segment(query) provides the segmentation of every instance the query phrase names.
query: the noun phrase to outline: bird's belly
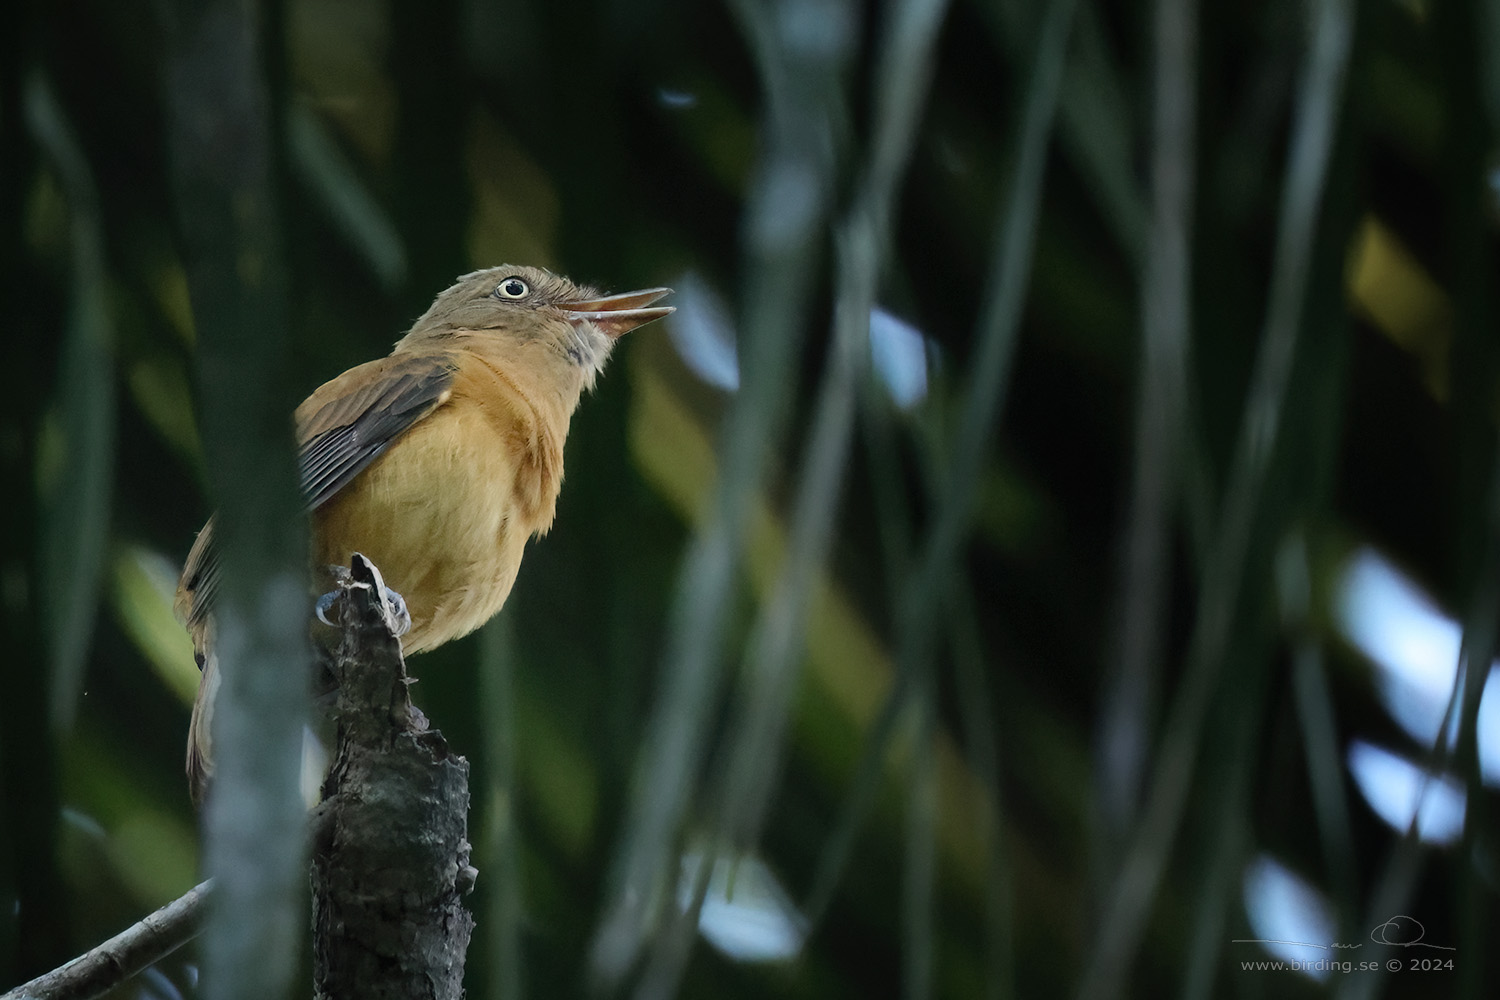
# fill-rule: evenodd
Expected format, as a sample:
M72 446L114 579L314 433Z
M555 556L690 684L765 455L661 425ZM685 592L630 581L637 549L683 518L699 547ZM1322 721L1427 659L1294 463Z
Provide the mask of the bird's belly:
M443 409L417 424L387 452L320 508L314 516L314 566L348 565L355 550L375 562L387 584L405 597L413 626L402 640L406 653L420 652L473 631L500 609L512 587L530 529L516 522L514 498L517 466L505 437L486 422Z

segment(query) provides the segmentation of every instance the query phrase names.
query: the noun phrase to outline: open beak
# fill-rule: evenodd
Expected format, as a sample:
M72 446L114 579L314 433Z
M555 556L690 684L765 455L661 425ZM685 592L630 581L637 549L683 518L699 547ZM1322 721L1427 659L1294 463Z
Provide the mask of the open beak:
M672 291L668 288L654 288L606 296L582 301L557 303L557 307L565 311L570 322L576 323L588 321L613 340L635 328L670 314L675 308L670 306L651 306L651 304Z

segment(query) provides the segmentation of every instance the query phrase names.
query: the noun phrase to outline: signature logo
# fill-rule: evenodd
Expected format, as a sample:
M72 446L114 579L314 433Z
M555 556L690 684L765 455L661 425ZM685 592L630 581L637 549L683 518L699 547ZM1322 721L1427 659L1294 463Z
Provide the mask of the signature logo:
M1452 947L1433 944L1424 941L1425 929L1421 923L1413 917L1398 914L1373 928L1370 933L1370 939L1377 943L1399 947L1419 947L1450 951L1457 951Z
M1453 947L1434 944L1425 941L1425 927L1415 918L1402 914L1397 914L1373 927L1368 938L1375 943L1393 947L1408 948L1423 948L1446 951L1457 951ZM1327 944L1276 939L1232 939L1232 943L1252 943L1266 945L1299 946L1324 950L1349 950L1361 948L1364 942L1354 943L1335 942Z

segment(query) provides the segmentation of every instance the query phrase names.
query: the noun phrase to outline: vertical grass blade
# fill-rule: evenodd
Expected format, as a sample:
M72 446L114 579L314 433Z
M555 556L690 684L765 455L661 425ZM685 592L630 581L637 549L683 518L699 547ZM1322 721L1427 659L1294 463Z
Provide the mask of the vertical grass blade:
M1103 827L1110 839L1122 840L1133 823L1150 748L1169 576L1173 515L1180 500L1177 487L1187 421L1186 390L1190 336L1191 215L1196 167L1196 7L1193 0L1158 0L1154 15L1155 57L1151 177L1153 208L1142 279L1142 347L1138 371L1133 482L1118 596L1118 637L1107 677L1098 747L1097 791Z
M233 0L179 1L161 5L167 41L164 93L174 196L198 338L198 370L206 467L218 512L215 531L223 573L215 607L216 649L222 676L214 716L217 773L204 812L205 866L217 885L203 939L203 994L214 1000L269 1000L290 991L306 927L304 850L306 815L298 785L311 663L307 644L306 539L288 416L297 398L287 370L290 348L271 158L270 115L260 61L258 7Z
M1279 433L1298 335L1315 230L1342 93L1352 30L1352 4L1345 0L1319 0L1313 6L1309 55L1297 97L1279 216L1269 303L1259 350L1243 413L1235 459L1203 580L1186 675L1170 713L1142 815L1103 905L1096 936L1078 992L1080 998L1112 997L1121 993L1180 826L1196 768L1204 721L1221 676L1244 581L1247 550Z
M822 853L806 909L814 926L828 906L878 782L885 749L901 712L930 668L937 640L937 627L975 498L979 474L1005 392L1031 264L1048 144L1058 101L1074 9L1071 0L1050 6L1041 31L1024 103L1014 171L1002 205L978 333L976 354L961 405L960 423L941 470L935 477L944 483L932 528L922 542L916 565L897 589L897 680L870 729L840 822ZM920 883L920 853L911 858L919 868L907 881L907 898L920 909L925 892ZM909 938L909 950L920 952L924 945ZM887 542L899 541L889 529Z
M1487 807L1479 755L1479 708L1500 639L1500 450L1494 431L1494 384L1500 361L1495 344L1493 217L1495 186L1494 142L1500 134L1500 54L1494 46L1500 35L1500 4L1487 1L1444 10L1436 25L1451 54L1443 74L1448 88L1444 150L1448 264L1455 305L1455 341L1451 374L1465 464L1480 465L1479 456L1486 456L1491 467L1473 514L1467 518L1468 536L1483 538L1477 576L1467 600L1460 664L1448 713L1458 721L1453 755L1465 781L1468 806L1460 851L1475 870L1496 842L1496 810ZM1484 951L1492 935L1494 894L1470 877L1457 889L1453 920L1460 936L1458 946L1468 952ZM1454 995L1471 999L1494 993L1494 979L1480 963L1464 963Z
M928 670L916 678L912 702L915 719L907 804L902 901L903 964L901 996L907 1000L922 1000L933 995L938 932L936 923L937 877L936 831L938 803L935 747L937 722L933 671Z
M897 669L914 700L919 724L914 752L903 904L906 966L902 995L914 999L931 995L934 936L933 894L936 869L932 840L936 819L930 772L935 720L933 661L937 646L937 625L952 588L962 542L967 532L982 468L1006 392L1031 265L1047 155L1062 82L1075 5L1065 0L1049 7L1041 24L1035 60L1026 87L1013 177L1006 196L980 320L977 345L953 443L939 476L942 486L938 507L897 614Z
M733 852L753 845L758 838L782 756L789 701L800 659L809 594L825 566L832 538L852 430L858 386L868 349L869 318L874 307L876 283L890 238L889 225L893 201L912 148L930 70L931 50L947 4L941 0L913 0L891 10L879 65L874 147L856 201L839 229L836 304L828 364L804 452L786 561L752 630L746 660L747 690L731 741L730 757L721 786L720 812L715 839ZM656 989L674 988L689 950L665 934L652 968ZM679 922L678 936L692 930Z
M1108 58L1106 30L1096 9L1090 4L1078 12L1073 52L1060 96L1059 140L1076 167L1089 181L1087 188L1121 252L1134 263L1141 260L1148 222L1147 208L1138 186L1133 158L1128 89L1121 75ZM1023 66L1035 33L1036 5L1017 3L982 4L982 12L991 20L994 35L1011 60Z
M43 513L40 569L51 650L50 720L55 733L72 729L98 606L110 530L115 438L114 336L108 310L102 219L93 175L75 133L47 80L32 74L25 86L24 111L30 132L50 160L68 200L71 226L72 258L71 291L54 405L53 455L43 450L40 489Z
M1292 685L1324 865L1338 909L1341 931L1354 931L1351 921L1357 902L1357 860L1344 791L1343 764L1338 745L1338 732L1322 653L1309 618L1311 610L1312 575L1304 533L1294 531L1277 555L1280 601L1292 651Z
M1253 828L1249 809L1254 755L1250 748L1259 731L1264 695L1268 680L1264 671L1257 673L1240 685L1247 703L1228 732L1226 750L1218 762L1230 771L1210 794L1218 799L1208 810L1214 815L1205 844L1202 872L1191 922L1192 932L1186 944L1182 991L1183 1000L1209 1000L1216 995L1214 989L1224 945L1230 936L1226 931L1231 905L1240 899L1240 877L1250 850Z
M1064 0L1049 7L1037 43L1037 55L1026 88L1013 177L1005 197L981 307L976 351L965 388L958 425L945 468L945 492L920 558L906 618L928 624L912 626L910 641L926 645L917 635L926 633L941 602L940 581L950 570L969 522L984 460L1007 391L1021 313L1029 280L1048 148L1059 96L1075 7L1075 0Z
M747 847L756 841L780 758L789 700L800 658L810 592L827 565L853 427L858 388L868 354L868 333L877 280L884 262L895 195L911 151L930 68L931 50L947 4L942 0L918 0L901 4L890 12L877 79L883 83L877 96L874 148L854 207L839 227L835 315L827 366L804 451L786 561L752 631L746 658L746 695L735 732L724 790L720 830L734 846Z
M405 248L392 220L365 185L324 124L312 110L300 104L294 104L287 111L288 147L292 163L301 179L354 251L361 256L384 288L391 290L399 287L409 274Z
M489 903L487 919L482 922L488 946L483 953L488 964L489 996L495 1000L522 1000L525 981L521 943L522 897L519 831L516 814L518 795L516 777L517 718L514 685L515 645L510 615L504 611L481 630L478 667L480 715L485 721L485 836L481 848L480 870L485 872Z
M768 106L764 128L765 151L753 182L745 219L745 280L739 329L741 385L726 414L720 438L722 459L709 514L687 551L670 612L662 686L639 759L631 805L616 858L614 882L591 951L593 974L607 982L617 982L633 963L663 900L669 899L677 877L676 841L705 755L708 723L722 679L721 643L751 502L761 489L771 448L781 437L792 380L788 375L801 329L832 189L841 114L841 72L852 42L853 12L843 0L821 0L800 6L797 15L751 0L734 5L761 65Z
M988 972L984 996L989 1000L998 1000L1015 995L1012 896L1012 874L1005 846L1005 817L1001 783L1000 736L992 710L992 691L986 680L984 655L972 589L957 584L949 612L952 623L952 646L964 739L970 768L980 780L992 808L978 811L975 817L988 849L983 898L988 926L985 937Z

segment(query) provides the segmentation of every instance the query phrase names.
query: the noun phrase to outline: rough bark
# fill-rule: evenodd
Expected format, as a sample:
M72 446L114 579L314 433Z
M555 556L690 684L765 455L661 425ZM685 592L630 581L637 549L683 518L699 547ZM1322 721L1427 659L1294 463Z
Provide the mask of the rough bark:
M91 1000L108 992L143 969L165 957L198 934L202 910L212 883L205 881L184 895L149 915L119 934L59 968L17 987L1 996L0 1000Z
M461 998L465 954L474 922L461 900L474 883L466 825L469 798L467 760L450 752L443 738L411 704L396 626L378 570L356 553L352 574L334 608L343 633L331 659L339 688L337 751L325 783L320 832L313 849L314 978L318 999Z

